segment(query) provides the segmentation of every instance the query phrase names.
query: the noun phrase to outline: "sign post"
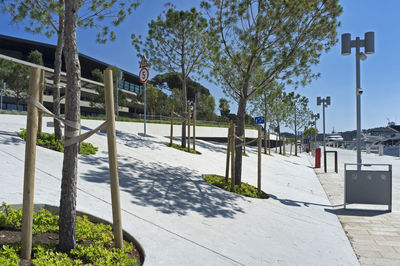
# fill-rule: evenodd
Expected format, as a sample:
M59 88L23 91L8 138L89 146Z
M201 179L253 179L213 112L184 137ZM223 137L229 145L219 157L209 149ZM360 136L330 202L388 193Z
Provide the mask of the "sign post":
M140 65L139 80L142 84L143 82L144 98L144 136L146 136L146 84L149 77L149 71L145 66L146 61L146 57L142 55L142 59Z

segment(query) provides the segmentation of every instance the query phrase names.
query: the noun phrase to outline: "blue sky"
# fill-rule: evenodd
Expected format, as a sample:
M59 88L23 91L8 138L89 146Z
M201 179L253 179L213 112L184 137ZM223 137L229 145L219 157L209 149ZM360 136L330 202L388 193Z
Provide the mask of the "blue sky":
M338 39L342 33L352 33L352 40L357 36L363 38L365 32L375 31L375 54L369 55L366 61L361 62L361 86L364 91L362 98L362 129L387 125L387 119L400 124L400 113L397 108L400 103L400 33L398 20L400 12L400 1L396 0L378 1L374 0L348 0L340 2L344 10L340 18L341 26L338 30ZM298 93L304 95L310 99L310 107L313 111L322 113L322 107L316 105L316 96L331 96L332 104L326 111L326 128L328 133L334 128L336 132L356 129L355 86L355 55L354 48L350 56L340 56L340 42L321 58L320 64L312 69L321 73L321 77L305 87L296 89ZM134 73L139 72L139 61L136 56L136 52L131 43L130 37L131 33L146 35L148 23L163 11L165 2L172 2L179 9L186 9L199 6L200 1L170 0L143 0L142 5L116 29L117 41L104 44L95 43L95 30L78 30L78 51L87 55ZM0 12L0 34L55 44L55 37L49 39L42 35L34 35L24 31L23 25L9 25L10 17L6 14ZM217 105L220 97L225 97L220 86L204 81L200 82L209 89L216 100ZM236 113L236 105L231 101L231 111ZM322 121L318 120L317 126L322 131ZM150 79L157 73L150 69Z

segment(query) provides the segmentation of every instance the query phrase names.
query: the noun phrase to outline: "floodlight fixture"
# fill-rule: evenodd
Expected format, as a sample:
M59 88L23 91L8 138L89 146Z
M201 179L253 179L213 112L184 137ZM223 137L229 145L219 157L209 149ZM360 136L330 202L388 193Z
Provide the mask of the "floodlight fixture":
M361 61L365 61L367 58L366 54L362 52L360 54L360 59Z

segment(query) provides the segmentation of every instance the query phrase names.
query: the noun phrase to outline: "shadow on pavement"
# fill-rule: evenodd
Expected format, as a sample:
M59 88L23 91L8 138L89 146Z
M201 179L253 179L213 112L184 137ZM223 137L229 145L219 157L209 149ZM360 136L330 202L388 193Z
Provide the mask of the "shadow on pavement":
M268 194L272 200L273 199L276 200L285 205L298 207L302 207L303 206L308 207L311 205L315 206L330 207L335 207L337 206L333 206L324 204L313 203L309 202L299 201L287 199L281 199L276 196L272 194L268 193Z
M0 144L10 145L14 145L24 143L25 141L20 138L17 134L17 132L0 131Z
M159 150L159 146L155 144L154 146L155 142L147 138L155 138L149 135L148 134L145 138L142 133L137 134L131 134L116 130L116 136L118 137L117 142L126 146L133 148L145 147L149 148L153 150ZM106 130L102 130L96 133L97 134L101 136L106 136L107 134ZM84 130L90 131L91 130L95 128L91 128L82 125L81 128Z
M388 210L365 210L355 209L341 208L339 209L325 209L326 212L332 213L336 215L349 216L358 216L371 217L385 214L390 213Z
M123 157L119 159L119 178L121 190L132 194L132 203L143 206L153 206L158 211L169 214L187 215L190 211L199 213L205 217L219 217L232 218L238 213L244 213L244 210L239 206L238 201L243 200L248 201L241 197L224 191L205 182L200 175L185 167L175 167L165 164L156 162L150 163L146 163L140 160L130 157ZM99 166L96 170L90 170L80 176L85 180L97 183L109 183L108 157L81 156L80 163Z

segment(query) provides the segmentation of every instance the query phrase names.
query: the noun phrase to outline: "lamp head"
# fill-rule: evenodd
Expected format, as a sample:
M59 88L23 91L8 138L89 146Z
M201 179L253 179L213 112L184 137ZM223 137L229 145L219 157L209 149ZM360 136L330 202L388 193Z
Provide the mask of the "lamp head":
M368 32L364 34L365 48L365 53L368 54L373 54L375 52L374 41L374 32Z
M331 104L331 98L332 97L328 96L326 98L326 104L327 106Z
M346 33L341 35L341 54L344 55L350 55L351 53L351 37L350 33Z
M363 61L365 61L367 58L366 54L362 52L360 54L360 59Z

